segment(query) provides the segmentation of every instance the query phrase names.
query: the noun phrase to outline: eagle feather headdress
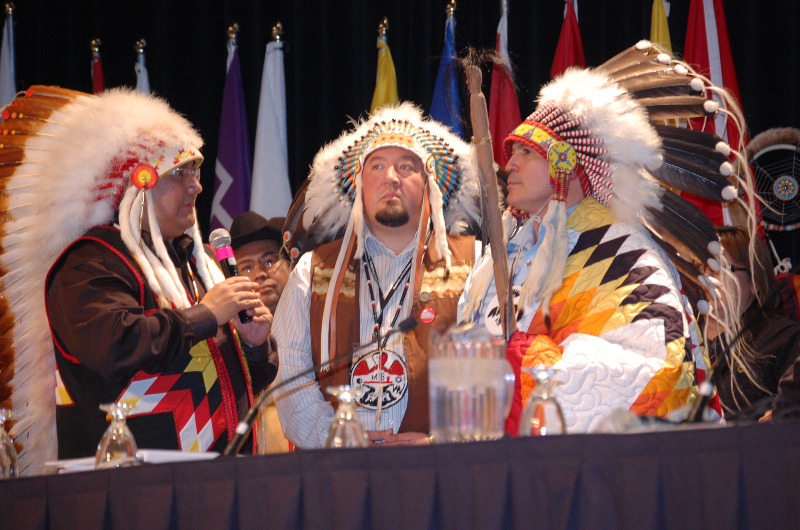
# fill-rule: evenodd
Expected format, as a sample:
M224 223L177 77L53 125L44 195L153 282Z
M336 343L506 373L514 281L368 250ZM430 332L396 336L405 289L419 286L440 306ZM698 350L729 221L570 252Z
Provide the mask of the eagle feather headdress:
M354 130L346 132L318 152L313 161L306 191L302 222L308 236L320 244L344 236L344 241L333 274L334 280L344 273L349 259L361 259L364 242L364 213L361 192L361 178L365 161L372 152L383 147L400 147L413 152L420 158L427 183L425 202L429 206L433 229L432 247L449 268L451 258L445 233L462 234L480 223L477 159L474 148L450 132L448 128L431 119L423 119L420 109L409 102L395 106L385 106L366 119L355 124ZM321 359L326 362L335 345L330 339L330 315L335 311L334 296L327 296L322 320ZM415 251L414 261L418 265L412 269L410 284L413 286L421 255ZM419 237L423 237L427 219L421 219Z
M545 236L521 291L521 302L527 304L539 298L546 318L551 297L561 285L566 255L566 200L570 177L577 175L585 195L593 197L609 208L618 220L647 229L685 277L712 292L713 288L703 271L720 269L719 256L721 249L714 227L701 211L676 193L683 191L721 202L734 201L738 194L735 185L743 187L750 198L751 180L734 174L734 167L749 172L740 154L714 134L656 123L667 121L674 123L694 117L712 117L722 111L742 128L744 121L731 97L682 62L656 49L649 41L641 41L595 69L571 69L541 89L536 110L505 139L504 146L508 157L514 143L526 144L549 161L553 195L541 224L546 227ZM492 279L491 260L486 260L475 273L470 303L462 314L471 316ZM510 208L504 216L508 228L533 213ZM708 98L713 93L721 100L721 104Z
M97 96L55 87L34 86L5 107L0 125L0 309L2 352L0 356L0 406L11 409L14 415L10 431L19 452L21 473L34 474L49 460L57 459L56 422L56 371L53 342L44 304L45 279L49 269L66 247L93 226L112 223L118 207L122 239L137 259L161 306L185 307L185 291L174 283L174 267L159 248L160 230L151 209L149 228L157 249L140 248L139 211L153 204L149 186L157 185L158 177L183 164L200 165L202 140L188 121L158 98L126 89L111 90ZM200 245L194 245L200 275L208 289L222 279L221 273L207 261ZM196 225L187 232L199 243L200 236ZM130 186L132 173L140 179L140 187Z

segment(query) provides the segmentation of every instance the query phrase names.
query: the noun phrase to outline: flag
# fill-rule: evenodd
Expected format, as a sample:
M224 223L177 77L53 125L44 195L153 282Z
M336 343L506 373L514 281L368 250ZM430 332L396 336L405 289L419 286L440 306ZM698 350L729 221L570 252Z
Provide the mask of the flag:
M565 0L565 15L551 71L551 77L555 77L561 74L569 67L574 66L585 68L586 64L575 7L573 0Z
M659 45L671 54L672 50L666 11L665 7L664 0L654 0L651 13L651 20L650 41Z
M450 127L452 132L463 138L464 132L461 117L461 107L458 81L454 65L455 51L455 21L454 14L449 14L446 24L445 40L434 90L430 114L432 118Z
M16 80L14 58L13 17L12 12L8 10L13 8L10 4L6 4L7 14L3 29L2 46L0 50L0 106L8 104L14 100L16 93Z
M228 46L227 74L224 90L216 164L215 169L216 177L211 212L211 229L222 227L229 229L234 216L247 211L250 203L249 194L251 186L251 164L244 98L237 48L234 40L230 38Z
M377 45L378 49L378 64L376 84L371 106L370 113L373 113L378 108L388 104L398 104L399 102L395 69L390 50L386 41L386 37L382 35L378 37Z
M288 173L285 88L282 41L277 40L267 43L262 79L254 157L250 209L268 219L274 217L285 217L291 205L292 197Z
M137 60L135 64L135 69L137 81L136 90L145 93L149 93L151 92L148 73L145 63L145 56L144 51L145 41L142 39L136 43L137 47Z
M709 78L714 85L726 88L740 105L740 98L722 4L722 0L691 0L684 54L684 60L702 74ZM692 128L714 133L722 137L735 149L739 149L739 133L734 124L729 122L725 128L725 116L721 111L714 120L692 119ZM714 224L732 224L726 210L720 207L718 203L693 196L685 197L701 208ZM719 101L715 93L712 98Z
M104 80L102 65L99 49L101 43L100 39L96 39L91 42L92 50L92 75L93 93L96 94L103 92L106 88Z
M507 12L505 9L498 25L496 41L496 52L502 59L509 69L503 67L497 64L493 65L491 83L489 111L489 124L492 141L495 162L504 168L506 161L503 146L503 141L521 122L519 106L513 82L509 70L511 65L507 47Z

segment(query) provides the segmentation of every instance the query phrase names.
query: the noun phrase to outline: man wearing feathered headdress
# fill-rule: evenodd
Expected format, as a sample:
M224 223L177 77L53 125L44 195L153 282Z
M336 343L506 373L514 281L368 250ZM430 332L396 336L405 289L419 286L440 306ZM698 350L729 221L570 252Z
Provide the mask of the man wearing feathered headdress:
M719 243L709 221L698 211L660 183L727 202L737 195L724 177L731 174L730 148L713 135L672 127L650 125L650 121L716 113L717 104L706 99L706 85L686 67L665 54L652 53L650 43L643 41L594 70L571 70L541 89L537 109L504 140L508 174L508 208L504 216L513 301L497 301L490 253L474 267L459 305L461 319L483 323L492 334L501 335L501 313L508 307L518 330L509 339L508 358L519 376L522 367L555 366L564 384L555 389L570 433L590 431L615 408L628 408L637 414L663 416L686 403L697 380L697 368L704 368L692 311L682 291L678 269L685 279L713 291L704 269L719 270ZM522 406L534 388L533 378L523 372L518 382L507 430L516 435Z
M459 235L478 222L476 166L474 151L440 124L422 118L420 111L409 103L394 107L385 107L320 151L314 159L305 201L304 227L316 241L329 241L300 258L277 306L274 331L279 347L281 381L363 343L373 343L372 351L292 383L276 401L286 437L301 448L316 448L324 445L334 411L327 387L348 384L363 391L358 401L358 415L373 442L428 443L428 407L427 352L432 332L455 322L457 301L474 259L474 237ZM389 330L410 315L419 320L417 329L401 335L389 335Z
M197 451L222 450L252 403L252 392L268 385L278 369L268 362L271 315L256 294L257 285L244 278L226 279L201 242L194 205L200 190L201 140L191 124L158 98L127 90L109 90L98 97L53 87L33 87L5 109L3 128L16 139L0 145L0 155L11 167L9 213L4 229L2 261L8 272L1 288L16 318L13 347L17 362L11 400L32 405L20 418L18 439L24 446L31 471L55 456L53 440L57 423L58 458L93 456L109 421L99 405L118 401L129 406L128 424L139 447ZM234 315L245 309L253 320L245 326Z

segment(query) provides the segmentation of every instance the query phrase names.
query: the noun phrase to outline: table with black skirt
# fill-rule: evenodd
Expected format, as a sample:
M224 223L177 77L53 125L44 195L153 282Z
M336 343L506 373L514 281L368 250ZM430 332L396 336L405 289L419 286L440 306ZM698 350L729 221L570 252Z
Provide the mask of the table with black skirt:
M78 528L83 529L218 529L283 528L360 529L499 529L503 528L668 529L800 528L800 421L621 435L579 435L416 447L304 451L289 454L243 457L16 479L0 481L0 529Z

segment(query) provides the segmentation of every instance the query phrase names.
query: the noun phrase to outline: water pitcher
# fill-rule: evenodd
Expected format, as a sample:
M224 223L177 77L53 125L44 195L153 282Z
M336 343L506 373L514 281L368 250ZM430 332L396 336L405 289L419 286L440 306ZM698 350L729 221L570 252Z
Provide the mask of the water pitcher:
M515 378L511 365L506 359L505 342L490 335L484 328L469 323L452 327L436 340L429 355L429 379L430 423L431 431L437 442L454 442L498 439L503 436L505 420L510 410L513 395Z

